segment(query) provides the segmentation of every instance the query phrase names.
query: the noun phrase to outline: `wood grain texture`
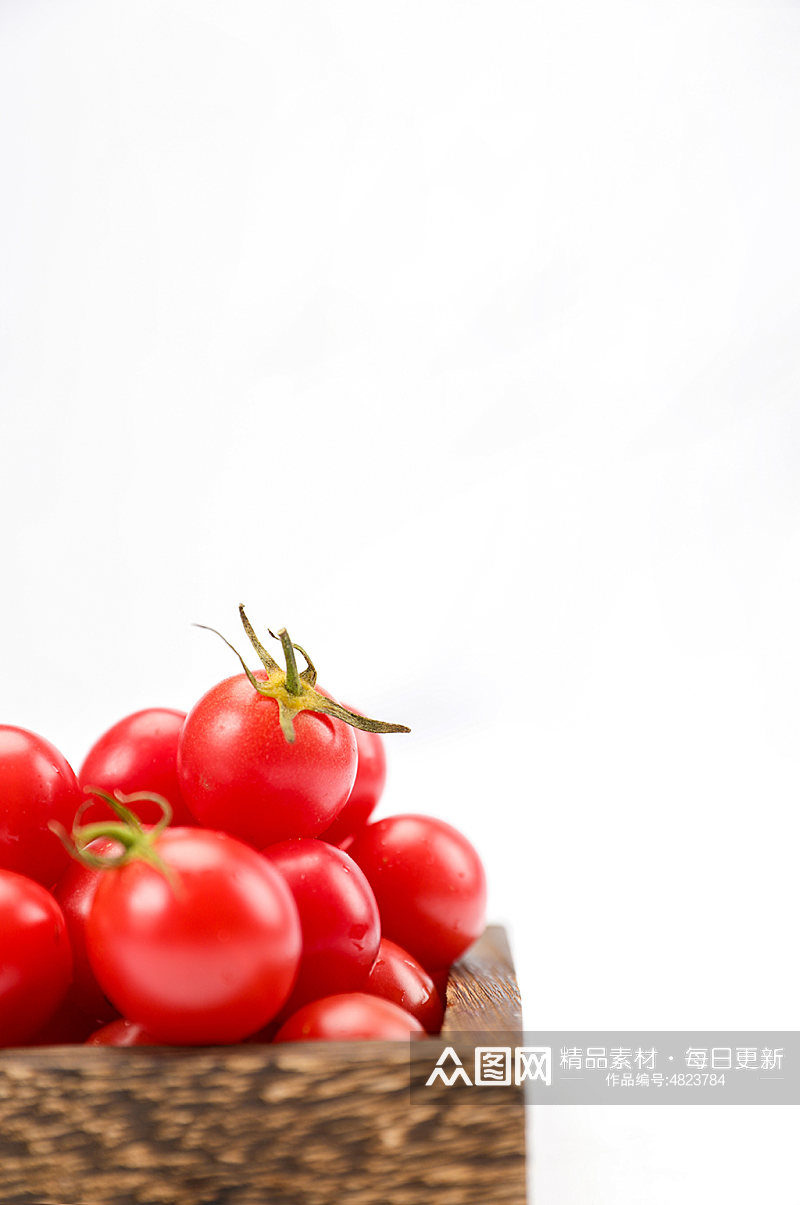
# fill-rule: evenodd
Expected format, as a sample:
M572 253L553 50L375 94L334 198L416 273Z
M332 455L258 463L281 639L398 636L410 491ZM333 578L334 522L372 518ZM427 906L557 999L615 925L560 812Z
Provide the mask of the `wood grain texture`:
M522 1031L521 1001L506 933L501 926L489 926L479 942L469 950L451 972L447 987L447 1005L441 1033L457 1031L463 1032L479 1030Z
M440 1039L422 1039L409 1045L403 1042L306 1043L216 1048L132 1048L46 1047L0 1051L0 1201L5 1205L361 1205L518 1205L524 1204L524 1107L519 1089L488 1088L477 1105L456 1105L446 1090L421 1099L409 1092L411 1064L427 1073L443 1048ZM452 1031L519 1028L519 1000L507 945L501 930L490 929L451 975L445 1024Z

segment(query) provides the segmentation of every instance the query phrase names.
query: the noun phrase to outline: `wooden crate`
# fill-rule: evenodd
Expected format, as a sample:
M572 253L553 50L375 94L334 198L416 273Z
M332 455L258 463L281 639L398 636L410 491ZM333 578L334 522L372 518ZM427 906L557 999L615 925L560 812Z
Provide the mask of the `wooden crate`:
M80 1046L0 1050L0 1203L8 1205L398 1205L525 1205L524 1107L520 1090L483 1089L479 1104L458 1105L448 1092L410 1094L410 1061L432 1068L443 1047L439 1038L407 1042L302 1043L204 1048L138 1047L124 1049ZM522 1028L519 997L505 933L493 926L465 956L451 974L443 1033L486 1030L517 1032Z

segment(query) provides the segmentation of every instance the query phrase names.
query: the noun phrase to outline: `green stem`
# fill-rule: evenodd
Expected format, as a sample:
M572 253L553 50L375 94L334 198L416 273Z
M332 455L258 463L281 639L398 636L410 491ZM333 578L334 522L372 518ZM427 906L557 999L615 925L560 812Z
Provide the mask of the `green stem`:
M240 618L246 633L255 651L262 663L265 669L272 671L279 669L279 665L271 656L260 642L246 615L244 605L240 603L239 608Z
M174 876L154 848L158 837L168 825L173 812L166 799L156 793L138 792L128 795L116 790L113 795L100 788L87 786L83 789L88 795L103 799L117 816L117 820L100 821L85 825L80 823L83 806L77 812L71 834L56 820L49 821L49 827L59 838L71 856L85 865L99 869L107 869L122 866L133 860L146 861L162 873L174 886ZM126 806L129 802L155 801L162 809L162 816L155 826L146 831L138 816ZM99 837L109 838L122 846L122 853L97 854L88 847ZM90 806L95 801L92 797L86 802Z
M285 684L287 692L291 695L298 696L302 693L302 685L297 665L294 648L286 628L281 628L278 633L283 649L286 662L286 671Z
M311 711L325 714L362 730L377 733L407 733L410 729L404 725L385 723L353 712L331 699L316 688L316 668L304 648L292 642L286 629L282 628L275 637L270 629L270 635L281 642L286 663L285 673L266 651L253 630L241 605L240 616L249 639L269 675L267 680L257 679L233 645L216 630L200 624L196 625L217 634L237 657L250 683L259 695L274 699L277 703L281 729L287 742L292 743L295 739L294 720L300 711ZM305 658L307 665L302 673L298 672L295 651Z
M218 636L237 657L251 685L258 691L259 689L259 684L253 673L246 664L237 649L217 630L206 625L196 623L192 625L204 630L210 631Z

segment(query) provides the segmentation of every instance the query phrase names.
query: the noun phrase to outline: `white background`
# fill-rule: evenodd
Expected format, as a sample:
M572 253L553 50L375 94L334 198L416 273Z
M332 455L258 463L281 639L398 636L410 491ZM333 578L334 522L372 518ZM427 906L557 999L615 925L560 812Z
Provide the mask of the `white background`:
M189 624L210 623L238 641L236 605L244 600L258 628L284 624L316 657L323 684L353 704L414 729L393 741L385 810L429 810L461 826L483 853L491 883L491 916L510 925L530 1027L798 1028L797 874L800 698L799 105L800 8L795 4L582 6L528 3L261 3L232 0L1 0L0 9L1 718L48 735L76 765L108 724L143 705L189 706L210 683L236 669L223 645ZM536 1205L800 1201L792 1162L797 1110L538 1109L532 1129Z

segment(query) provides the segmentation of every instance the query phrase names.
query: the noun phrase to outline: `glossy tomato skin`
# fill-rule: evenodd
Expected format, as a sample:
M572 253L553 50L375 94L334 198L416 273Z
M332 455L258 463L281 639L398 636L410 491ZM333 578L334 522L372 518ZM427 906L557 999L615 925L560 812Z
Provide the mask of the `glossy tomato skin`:
M398 945L387 938L382 938L377 957L369 977L366 991L391 1001L415 1017L428 1033L437 1034L441 1028L444 1014L444 1006L432 979L419 962Z
M365 827L349 847L348 853L362 868L374 891L379 906L383 934L414 956L429 972L451 965L480 935L485 924L486 882L481 860L469 842L455 827L429 816L408 814L388 817Z
M60 823L67 831L71 830L74 817L83 797L74 772L59 751L44 738L22 728L0 725L0 866L34 879L50 888L70 859L59 838L47 827L51 820Z
M151 708L136 712L120 720L101 736L88 753L78 775L82 787L101 787L109 793L119 790L126 794L144 791L154 792L166 798L172 809L172 825L193 825L193 819L184 801L178 781L176 760L179 737L186 717L183 711L160 708ZM163 814L157 803L138 800L134 806L137 815L146 824L157 824ZM85 823L113 817L111 809L100 799L82 815Z
M339 845L354 832L366 824L379 801L385 785L387 770L385 747L381 734L354 729L358 756L356 776L350 796L332 824L322 835L323 839L335 845Z
M71 861L53 889L53 893L64 914L73 956L73 976L66 1000L99 1024L110 1021L118 1016L117 1011L104 994L97 981L86 948L86 925L98 885L105 871ZM97 855L107 854L121 848L109 838L101 838L91 843L91 851Z
M92 1046L111 1046L126 1047L144 1045L154 1045L158 1044L157 1040L141 1025L123 1018L119 1018L97 1029L86 1038L84 1044Z
M103 872L86 926L87 951L101 989L123 1016L144 1026L159 1042L179 1044L235 1043L268 1024L289 997L300 960L301 936L296 906L286 883L261 855L224 833L181 827L165 829L156 839L155 848L168 874L140 859Z
M282 875L292 892L300 918L303 949L297 981L281 1015L287 1015L313 999L364 989L380 943L380 919L374 894L363 873L347 854L323 841L311 838L295 838L267 847L262 854Z
M275 1043L304 1040L405 1040L411 1035L425 1034L423 1027L416 1018L388 1000L364 993L347 993L328 997L309 1003L288 1018L273 1039Z
M64 998L71 978L72 958L64 917L57 902L41 884L3 868L0 872L0 1046L17 1045L32 1037L52 1018Z
M358 765L354 730L343 722L315 712L301 711L295 718L296 741L288 743L281 731L276 700L258 694L243 673L219 683L203 696L188 715L178 747L178 775L185 799L198 824L228 832L258 849L290 837L318 835L331 824L350 794ZM255 678L267 681L267 671L256 671Z

